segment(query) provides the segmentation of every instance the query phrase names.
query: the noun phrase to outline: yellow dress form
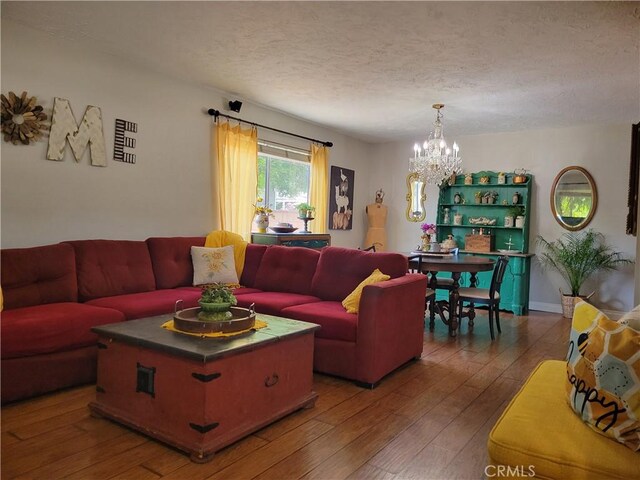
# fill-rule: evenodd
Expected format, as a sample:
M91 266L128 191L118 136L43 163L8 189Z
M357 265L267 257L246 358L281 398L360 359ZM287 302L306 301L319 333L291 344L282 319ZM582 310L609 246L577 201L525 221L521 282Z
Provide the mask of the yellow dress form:
M373 245L375 246L376 252L381 252L386 251L387 238L385 226L387 214L387 207L378 202L367 206L366 210L369 226L366 235L364 247L367 248Z

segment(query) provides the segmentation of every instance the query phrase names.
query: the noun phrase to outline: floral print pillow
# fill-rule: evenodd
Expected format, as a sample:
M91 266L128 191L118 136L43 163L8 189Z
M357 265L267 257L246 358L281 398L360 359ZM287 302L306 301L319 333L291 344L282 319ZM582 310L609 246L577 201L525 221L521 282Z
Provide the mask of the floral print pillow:
M196 286L213 283L238 284L238 279L234 261L234 253L233 246L227 246L219 248L212 248L191 246L191 254L194 272L193 281L193 285Z

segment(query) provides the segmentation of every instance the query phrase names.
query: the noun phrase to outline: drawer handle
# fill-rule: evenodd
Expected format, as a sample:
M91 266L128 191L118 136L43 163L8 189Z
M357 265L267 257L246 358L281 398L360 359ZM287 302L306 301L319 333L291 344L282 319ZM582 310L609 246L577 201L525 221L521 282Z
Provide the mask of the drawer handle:
M266 378L264 383L267 388L271 387L277 384L279 380L279 376L275 373L270 377L268 377Z

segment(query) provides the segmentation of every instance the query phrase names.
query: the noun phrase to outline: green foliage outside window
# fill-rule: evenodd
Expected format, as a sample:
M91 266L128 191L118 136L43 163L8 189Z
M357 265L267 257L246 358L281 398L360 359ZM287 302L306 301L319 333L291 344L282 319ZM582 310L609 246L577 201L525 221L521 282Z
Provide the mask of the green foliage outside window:
M310 168L309 163L288 160L260 154L258 158L258 172L257 195L265 199L265 204L274 210L285 209L295 209L294 205L299 202L301 198L308 199ZM291 202L286 202L286 199L291 199Z

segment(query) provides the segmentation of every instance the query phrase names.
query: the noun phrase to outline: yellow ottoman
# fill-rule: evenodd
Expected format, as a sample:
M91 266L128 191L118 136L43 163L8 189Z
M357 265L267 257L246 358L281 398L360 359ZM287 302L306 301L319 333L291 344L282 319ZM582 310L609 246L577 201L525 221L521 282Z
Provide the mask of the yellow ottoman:
M492 466L487 468L486 475L496 478L523 478L534 474L536 478L563 480L596 479L640 479L640 454L592 430L573 412L567 403L565 385L566 379L566 362L550 360L539 364L525 384L508 406L490 433L488 443L489 460Z

